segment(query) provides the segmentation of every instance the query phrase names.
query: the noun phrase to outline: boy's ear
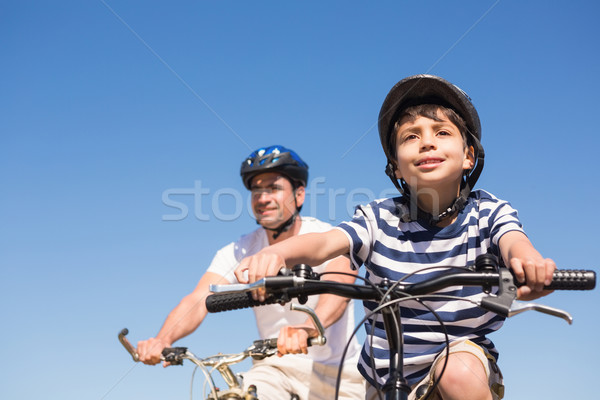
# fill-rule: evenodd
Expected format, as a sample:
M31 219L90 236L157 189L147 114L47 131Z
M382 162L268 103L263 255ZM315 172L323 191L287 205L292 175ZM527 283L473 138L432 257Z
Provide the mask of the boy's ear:
M466 170L470 170L474 167L475 163L474 152L474 147L472 146L467 146L469 147L465 147L465 159L463 165L463 169Z

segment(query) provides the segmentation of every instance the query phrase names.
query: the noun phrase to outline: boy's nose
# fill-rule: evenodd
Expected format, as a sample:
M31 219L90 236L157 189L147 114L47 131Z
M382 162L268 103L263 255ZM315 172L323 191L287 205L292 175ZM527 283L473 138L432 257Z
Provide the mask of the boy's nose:
M422 149L426 149L435 148L436 145L434 136L429 134L425 134L427 135L422 135L421 140L421 147Z

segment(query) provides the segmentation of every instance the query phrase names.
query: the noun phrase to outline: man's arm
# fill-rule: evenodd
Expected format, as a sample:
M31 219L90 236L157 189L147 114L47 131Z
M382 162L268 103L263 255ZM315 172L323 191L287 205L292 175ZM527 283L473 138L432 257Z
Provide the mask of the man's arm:
M208 313L205 304L206 297L210 294L209 289L209 285L223 283L227 281L219 274L207 272L202 277L193 292L184 297L178 305L170 312L156 337L151 338L147 340L138 342L137 349L140 361L146 364L151 365L159 363L163 348L167 347L171 347L173 343L195 331ZM164 366L169 365L166 362Z
M500 238L499 243L500 251L505 262L513 271L518 281L527 285L518 288L518 298L522 300L532 300L549 294L552 291L544 291L543 286L551 284L553 273L556 268L554 261L550 259L544 259L541 255L534 247L526 235L518 231L509 231Z

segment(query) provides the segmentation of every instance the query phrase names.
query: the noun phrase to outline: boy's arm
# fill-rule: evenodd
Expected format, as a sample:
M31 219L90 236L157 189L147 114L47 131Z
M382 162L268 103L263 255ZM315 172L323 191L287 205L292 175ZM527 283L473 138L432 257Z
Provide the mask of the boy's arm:
M518 298L521 300L532 300L546 295L552 292L543 290L543 286L551 284L553 273L556 268L554 261L550 259L544 259L541 255L534 247L526 235L518 231L509 231L500 238L499 243L500 251L505 264L511 268L520 284L524 282L527 284L518 289Z
M310 265L320 265L326 261L349 252L349 243L344 233L334 229L326 232L318 233L312 233L295 236L273 245L265 248L256 254L243 259L235 271L235 275L240 283L253 283L267 276L274 276L284 267L292 267L297 264L304 263ZM247 270L247 280L244 274Z
M327 232L319 233L312 233L295 236L273 245L265 248L255 255L243 259L235 272L236 279L243 283L252 283L265 277L276 275L282 267L292 267L297 264L320 265L326 261L349 252L349 243L345 235L339 231L334 229ZM316 332L311 323L300 326L288 326L281 329L278 341L278 348L280 356L287 353L307 353L306 341L308 337L316 336ZM321 295L315 311L325 327L330 326L342 315L348 300L333 295ZM344 272L350 272L349 261L341 257L329 263L327 271L338 270ZM351 277L331 274L327 279L348 282L354 281L355 276ZM254 298L264 302L264 288L251 293ZM248 279L244 278L246 271Z

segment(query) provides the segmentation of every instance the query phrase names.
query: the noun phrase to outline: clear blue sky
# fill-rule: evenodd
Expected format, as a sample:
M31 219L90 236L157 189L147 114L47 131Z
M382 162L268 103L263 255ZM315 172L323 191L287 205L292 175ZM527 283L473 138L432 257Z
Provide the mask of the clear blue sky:
M312 187L304 213L335 223L348 218L354 205L394 191L383 171L385 164L376 129L378 110L389 89L401 78L417 73L434 73L456 83L469 93L482 118L486 165L478 186L510 201L519 211L527 232L540 251L563 268L596 269L599 183L597 107L600 87L598 3L590 1L513 1L333 2L221 2L5 1L0 5L0 181L0 301L3 320L0 339L4 346L0 380L0 398L100 399L187 399L192 366L165 369L134 364L117 342L117 332L126 325L135 341L154 335L173 306L193 288L217 249L256 227L246 208L247 197L238 175L240 161L254 148L279 142L296 150L310 165ZM599 290L586 293L556 293L540 301L572 312L574 324L534 313L517 316L491 337L500 349L508 399L592 398L595 394L598 318ZM251 310L209 316L203 327L181 342L199 355L241 350L256 337Z

